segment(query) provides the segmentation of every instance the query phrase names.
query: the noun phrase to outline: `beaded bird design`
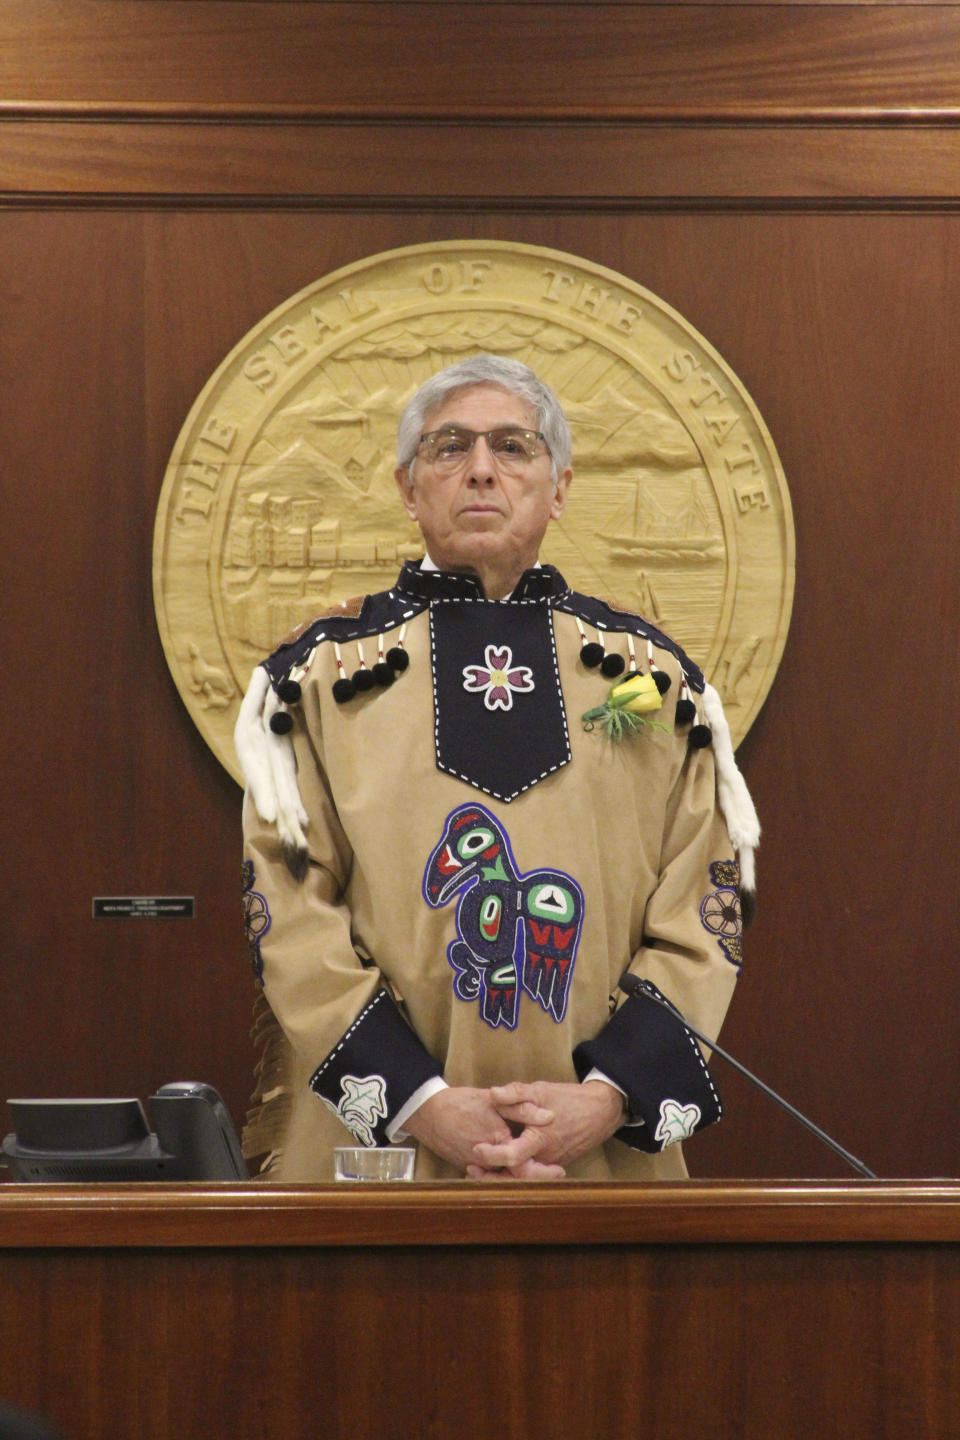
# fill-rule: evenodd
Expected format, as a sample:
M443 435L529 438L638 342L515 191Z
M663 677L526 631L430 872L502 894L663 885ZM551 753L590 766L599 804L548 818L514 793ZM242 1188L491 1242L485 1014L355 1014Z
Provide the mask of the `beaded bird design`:
M478 1001L482 1020L491 1027L516 1028L521 989L559 1023L565 1013L584 910L583 892L574 880L562 872L546 869L520 874L504 829L482 805L459 806L448 818L443 836L430 856L423 879L423 896L432 908L444 907L459 892L456 922L458 937L447 949L448 960L455 973L454 992L463 1001Z

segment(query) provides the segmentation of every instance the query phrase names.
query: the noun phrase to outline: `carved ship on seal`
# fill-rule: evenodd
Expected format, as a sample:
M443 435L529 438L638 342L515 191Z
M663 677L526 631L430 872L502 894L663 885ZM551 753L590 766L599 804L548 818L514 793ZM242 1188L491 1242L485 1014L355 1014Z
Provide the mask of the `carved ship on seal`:
M722 558L724 551L722 540L707 529L707 516L705 506L698 496L695 481L690 481L684 503L680 508L668 510L643 491L641 480L636 480L631 515L621 513L627 524L622 530L600 532L600 538L607 544L611 560L663 560L686 564Z

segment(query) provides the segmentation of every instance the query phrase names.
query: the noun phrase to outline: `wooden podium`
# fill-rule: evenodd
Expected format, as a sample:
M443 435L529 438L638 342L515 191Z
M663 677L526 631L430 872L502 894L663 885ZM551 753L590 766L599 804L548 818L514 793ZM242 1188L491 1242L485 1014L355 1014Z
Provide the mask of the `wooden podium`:
M567 1440L937 1440L960 1435L960 1182L755 1183L483 1185L469 1183L375 1186L0 1186L0 1400L34 1409L59 1426L66 1440L302 1440L480 1440Z

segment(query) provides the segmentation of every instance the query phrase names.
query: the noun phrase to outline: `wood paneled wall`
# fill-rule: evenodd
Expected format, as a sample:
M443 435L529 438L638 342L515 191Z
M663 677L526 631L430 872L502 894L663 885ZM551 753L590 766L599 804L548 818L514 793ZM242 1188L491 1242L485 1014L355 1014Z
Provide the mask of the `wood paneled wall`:
M166 460L195 394L236 340L276 304L331 269L382 249L433 239L491 237L563 248L626 273L670 302L718 348L753 394L782 455L795 508L799 566L794 620L780 674L740 756L766 828L760 859L761 907L725 1040L736 1054L886 1176L957 1173L960 1005L953 958L958 858L958 309L960 305L960 6L906 5L240 3L236 0L0 0L0 462L3 466L5 905L0 1093L145 1093L169 1078L209 1079L240 1118L250 1086L250 978L239 924L239 793L194 730L165 667L151 602L151 529ZM689 1151L699 1175L838 1175L840 1164L717 1063L729 1115ZM94 894L195 894L194 921L93 921Z

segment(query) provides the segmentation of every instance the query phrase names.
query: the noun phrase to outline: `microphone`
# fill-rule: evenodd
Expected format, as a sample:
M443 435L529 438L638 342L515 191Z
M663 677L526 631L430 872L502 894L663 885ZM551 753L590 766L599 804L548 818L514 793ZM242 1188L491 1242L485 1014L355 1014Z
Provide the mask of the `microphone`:
M864 1163L847 1151L815 1124L748 1070L714 1040L709 1039L693 1027L676 1007L656 987L625 970L618 983L620 989L629 996L642 997L655 1003L666 1009L678 1019L691 1034L719 1055L736 1070L818 1138L863 1177L871 1179L878 1178Z

